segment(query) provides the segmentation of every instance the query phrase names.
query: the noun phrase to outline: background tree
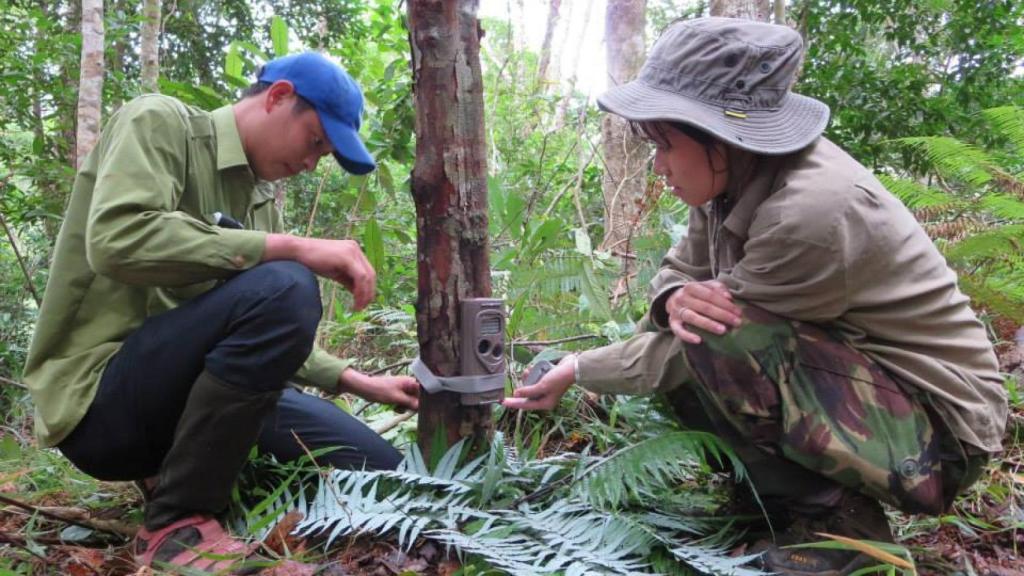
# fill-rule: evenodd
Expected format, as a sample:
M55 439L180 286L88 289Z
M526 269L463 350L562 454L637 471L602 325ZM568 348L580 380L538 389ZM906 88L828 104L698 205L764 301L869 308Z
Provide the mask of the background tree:
M416 159L412 174L411 191L416 204L418 268L417 327L421 359L438 376L458 375L460 356L460 301L469 297L486 297L491 295L487 217L486 157L482 79L479 60L480 25L476 16L477 0L410 0L408 10L416 111ZM487 439L493 428L490 406L461 406L458 394L444 392L420 398L418 433L420 447L429 459L464 437Z
M710 0L710 15L717 16L735 18L740 18L768 22L771 11L771 0Z
M606 114L602 122L602 146L604 158L604 176L602 182L604 205L604 238L601 244L602 249L620 255L624 282L634 273L632 239L643 214L647 177L649 149L642 137L632 132L627 121L614 114ZM605 41L609 88L631 82L640 70L646 55L645 31L646 23L646 0L608 0L605 15ZM615 293L626 293L625 285L621 282Z
M78 105L76 144L76 166L80 165L87 154L91 151L99 137L103 100L102 95L104 75L104 41L103 0L82 0L82 16L81 21L82 43Z
M140 57L142 66L140 82L142 90L146 92L159 92L158 80L159 76L159 45L161 25L161 0L145 0L143 6L143 19L141 32Z

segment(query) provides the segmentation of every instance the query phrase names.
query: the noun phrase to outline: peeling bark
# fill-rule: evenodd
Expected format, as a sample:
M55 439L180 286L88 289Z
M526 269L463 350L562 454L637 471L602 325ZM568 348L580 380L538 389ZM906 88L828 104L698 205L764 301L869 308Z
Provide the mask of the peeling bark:
M416 112L416 158L410 186L416 204L418 259L417 331L422 361L437 375L448 376L459 374L459 302L465 298L491 295L488 254L485 135L483 109L482 79L479 61L479 41L482 33L477 16L477 0L410 0L408 7ZM464 437L473 437L472 444L480 447L493 431L490 406L462 406L456 393L442 393L421 396L419 416L419 445L426 459L441 433L448 447Z
M77 118L78 118L76 160L77 168L95 145L99 137L102 107L102 93L104 74L104 43L103 0L82 0L81 25L82 41L79 92Z

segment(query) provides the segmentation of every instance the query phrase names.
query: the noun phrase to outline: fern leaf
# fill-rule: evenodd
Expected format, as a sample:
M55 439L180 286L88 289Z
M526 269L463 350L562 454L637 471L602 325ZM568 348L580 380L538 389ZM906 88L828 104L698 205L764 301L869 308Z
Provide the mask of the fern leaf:
M654 492L694 470L694 460L705 461L712 458L719 462L726 458L731 462L738 478L742 478L743 468L738 458L720 439L709 433L693 431L677 431L642 441L623 449L600 462L585 473L580 492L598 507L616 508L630 497L634 498L643 492Z
M988 183L992 178L990 171L993 163L988 154L984 151L974 146L951 137L931 136L929 137L911 137L898 139L897 141L924 153L927 158L937 171L946 178L980 187Z
M981 113L995 132L1005 137L1020 151L1024 154L1024 108L1012 105L985 109Z
M880 181L890 192L896 196L910 209L915 211L922 210L936 210L943 211L952 209L963 202L948 193L927 186L918 182L910 180L895 178L885 174L878 175Z
M671 548L670 551L676 558L704 574L711 576L765 576L771 573L744 566L756 559L759 555L751 555L736 557L730 557L726 548L693 544L684 544L679 546Z

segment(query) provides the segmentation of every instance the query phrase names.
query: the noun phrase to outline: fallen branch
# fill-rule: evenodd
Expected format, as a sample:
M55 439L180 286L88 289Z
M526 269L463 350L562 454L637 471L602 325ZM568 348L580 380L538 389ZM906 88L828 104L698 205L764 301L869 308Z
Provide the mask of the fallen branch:
M137 527L114 520L105 520L91 518L87 510L76 508L41 507L29 505L0 494L0 502L1 502L50 519L106 533L129 538L133 537L137 531Z

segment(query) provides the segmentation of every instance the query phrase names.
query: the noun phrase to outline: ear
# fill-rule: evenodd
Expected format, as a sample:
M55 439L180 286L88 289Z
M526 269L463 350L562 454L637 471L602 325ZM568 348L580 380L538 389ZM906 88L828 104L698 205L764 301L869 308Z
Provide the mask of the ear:
M272 84L266 92L266 96L264 102L265 111L269 113L273 108L287 102L295 96L294 86L290 81L284 80L278 80Z

